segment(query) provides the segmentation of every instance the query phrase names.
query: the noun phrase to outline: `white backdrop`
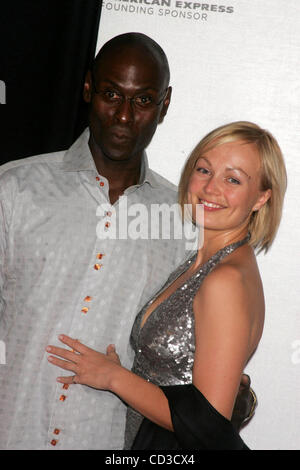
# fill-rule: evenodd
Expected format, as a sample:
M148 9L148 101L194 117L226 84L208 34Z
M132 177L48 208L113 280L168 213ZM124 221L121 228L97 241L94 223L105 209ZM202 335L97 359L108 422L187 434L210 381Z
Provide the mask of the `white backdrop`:
M258 396L259 404L254 418L242 432L242 436L252 449L300 449L300 346L299 283L300 279L299 258L300 218L299 204L300 158L300 0L232 0L228 2L205 3L174 0L105 0L102 11L97 51L109 39L118 34L133 31L142 32L150 36L162 46L169 59L173 92L172 101L164 123L160 126L147 151L151 167L177 184L183 163L195 144L211 129L228 122L238 120L250 120L270 130L278 140L284 154L288 173L288 189L285 202L283 220L275 243L267 256L260 255L258 259L264 284L266 301L266 318L264 334L258 350L245 370L251 377L253 386Z

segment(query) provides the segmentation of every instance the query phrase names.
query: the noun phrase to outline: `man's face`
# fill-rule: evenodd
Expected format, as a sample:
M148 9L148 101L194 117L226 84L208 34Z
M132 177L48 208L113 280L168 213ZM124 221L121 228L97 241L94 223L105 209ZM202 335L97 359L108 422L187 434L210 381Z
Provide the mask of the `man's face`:
M89 123L92 137L97 147L105 157L115 161L121 161L140 158L144 150L150 142L158 124L162 121L170 102L171 88L167 88L167 84L163 67L146 51L130 48L124 48L121 52L112 51L111 54L106 54L99 63L93 75L88 73L84 90L84 100L90 103Z

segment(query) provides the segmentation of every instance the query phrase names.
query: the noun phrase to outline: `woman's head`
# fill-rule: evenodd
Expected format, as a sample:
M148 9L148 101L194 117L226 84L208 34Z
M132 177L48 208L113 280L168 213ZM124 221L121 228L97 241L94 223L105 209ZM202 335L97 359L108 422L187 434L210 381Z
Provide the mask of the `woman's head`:
M280 222L284 196L286 188L286 171L281 151L276 140L269 132L250 122L240 121L221 126L204 137L195 148L188 159L182 172L179 188L179 201L182 208L191 201L191 184L194 189L194 202L196 198L195 188L199 187L198 203L207 201L205 217L208 222L218 221L223 216L228 227L238 221L238 216L242 217L242 209L249 213L246 222L251 235L250 244L257 249L267 251L274 239Z

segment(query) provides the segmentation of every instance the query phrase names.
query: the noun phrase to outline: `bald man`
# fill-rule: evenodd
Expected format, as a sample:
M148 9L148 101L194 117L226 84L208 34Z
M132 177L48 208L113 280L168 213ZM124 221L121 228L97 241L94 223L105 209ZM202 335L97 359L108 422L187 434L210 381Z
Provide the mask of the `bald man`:
M6 345L6 365L0 365L0 449L123 449L126 406L111 393L79 385L61 385L55 379L62 374L48 363L45 348L48 344L59 345L58 334L64 333L99 351L104 351L109 343L116 344L123 366L130 368L133 355L128 345L131 328L136 314L141 307L166 280L168 276L186 255L183 240L176 239L171 232L169 239L158 237L152 240L147 231L140 234L129 230L132 218L141 206L150 214L152 205L173 205L177 200L176 188L149 168L145 150L167 112L171 97L170 76L167 58L158 44L144 34L130 33L115 38L105 44L96 57L92 69L87 73L83 95L89 106L89 126L74 144L66 151L32 157L8 163L0 168L0 338Z
M59 372L48 363L45 351L46 344L59 344L58 334L65 333L103 352L109 343L116 344L124 366L131 367L132 355L128 345L131 328L137 311L162 284L183 257L185 248L181 240L159 238L151 240L147 233L130 233L131 223L141 204L150 215L151 206L165 204L170 206L176 202L176 188L149 168L145 150L167 112L171 94L168 62L160 46L145 35L133 33L119 36L108 42L96 57L92 71L88 71L84 87L84 99L90 104L89 127L67 151L32 157L6 164L0 168L0 338L6 344L6 365L0 366L0 447L6 449L122 449L126 407L115 395L82 386L63 387L55 381Z

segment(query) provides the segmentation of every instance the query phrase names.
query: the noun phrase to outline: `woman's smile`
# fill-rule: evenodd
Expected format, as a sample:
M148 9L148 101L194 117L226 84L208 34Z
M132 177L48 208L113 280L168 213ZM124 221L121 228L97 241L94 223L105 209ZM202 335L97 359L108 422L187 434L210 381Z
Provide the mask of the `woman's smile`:
M213 211L222 209L226 208L224 206L217 204L214 202L208 201L204 199L199 199L200 204L203 204L204 208L204 210Z

